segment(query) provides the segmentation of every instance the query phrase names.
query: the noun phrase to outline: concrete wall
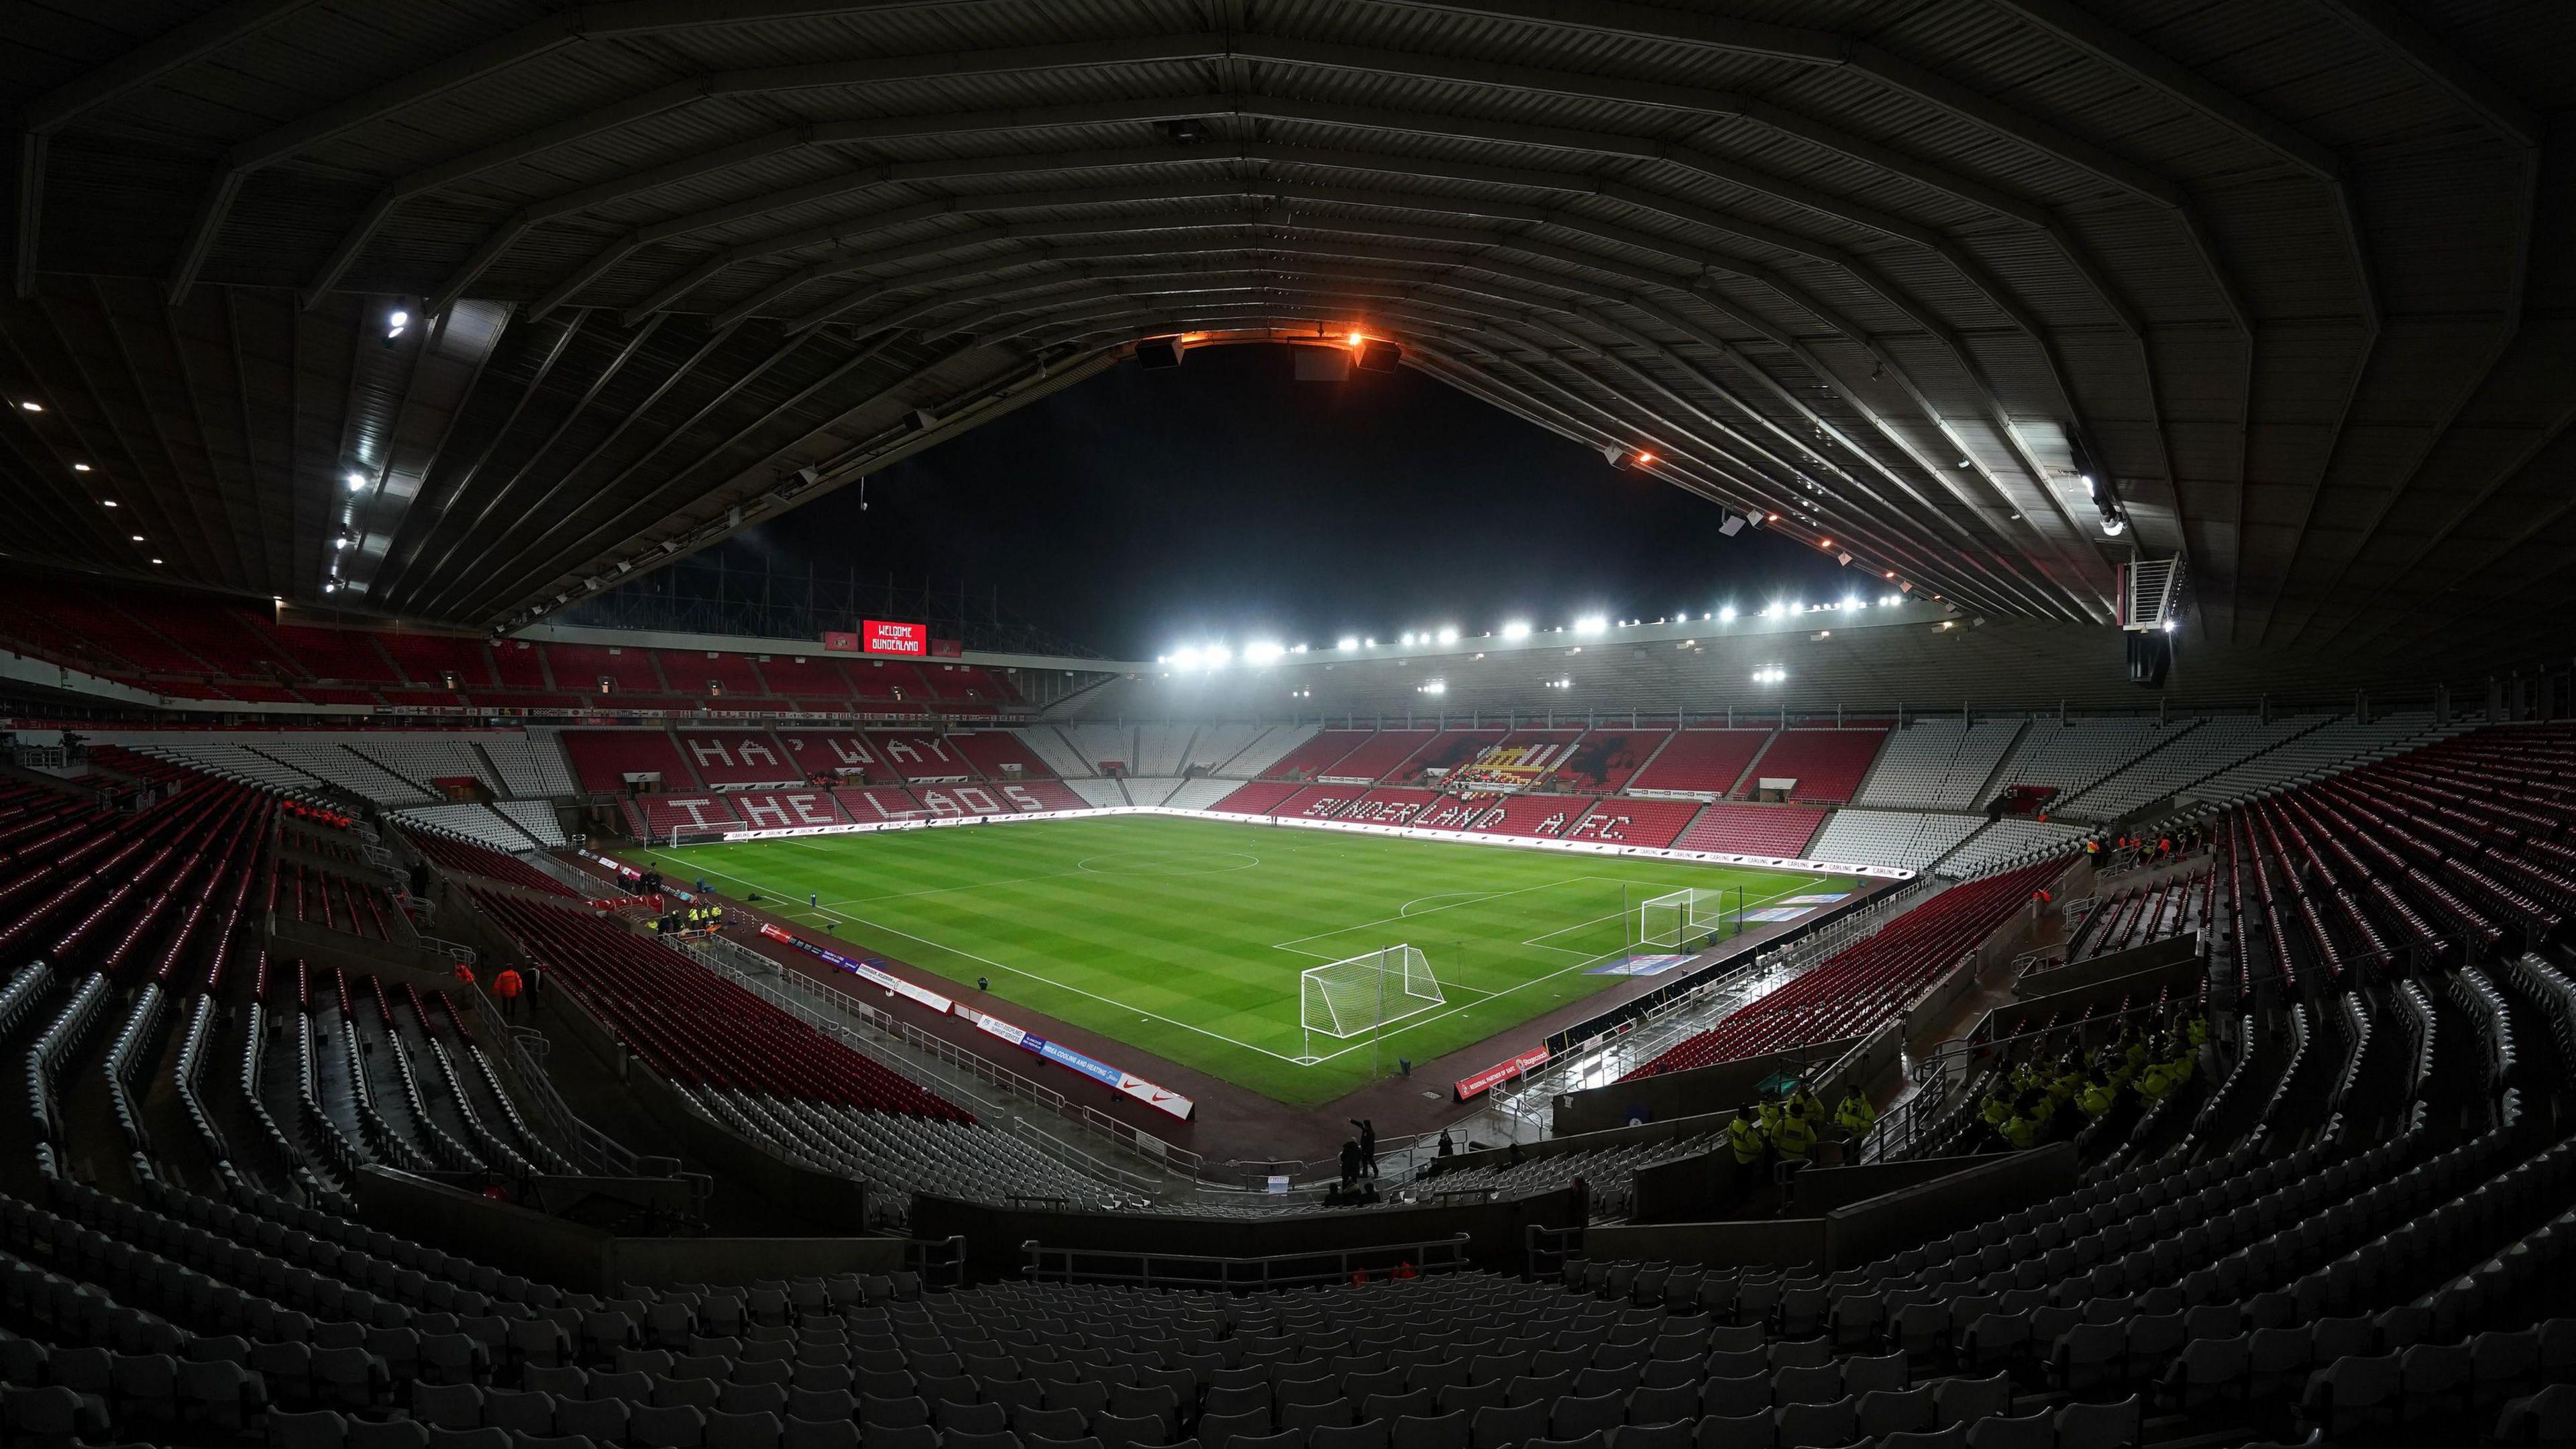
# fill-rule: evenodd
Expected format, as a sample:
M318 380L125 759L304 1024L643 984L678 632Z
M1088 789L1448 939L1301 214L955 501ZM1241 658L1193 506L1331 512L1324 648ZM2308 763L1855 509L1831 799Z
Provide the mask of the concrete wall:
M1568 1227L1575 1223L1570 1190L1559 1190L1501 1202L1319 1211L1272 1218L1247 1219L1127 1214L1011 1207L916 1195L910 1229L918 1237L964 1236L968 1276L979 1281L1018 1277L1024 1258L1021 1244L1034 1241L1047 1247L1194 1257L1255 1258L1440 1240L1462 1232L1470 1235L1470 1255L1479 1266L1517 1273L1523 1266L1527 1226Z
M1584 1254L1597 1259L1626 1259L1702 1264L1712 1267L1772 1265L1826 1265L1827 1255L1826 1224L1822 1218L1763 1219L1658 1225L1625 1225L1590 1228L1584 1236Z
M890 1273L904 1266L905 1240L896 1237L626 1238L399 1172L368 1165L360 1170L355 1186L361 1217L386 1230L502 1268L582 1291L614 1294L623 1284L723 1283L849 1272Z
M1801 1072L1811 1065L1829 1064L1849 1050L1859 1038L1849 1038L1790 1051L1738 1059L1684 1071L1623 1081L1555 1097L1554 1131L1561 1137L1625 1126L1632 1111L1641 1107L1659 1121L1715 1114L1731 1115L1736 1107L1751 1099L1759 1083L1777 1074Z
M2189 932L2177 936L2021 977L2013 984L2013 996L2022 1001L2063 996L2101 983L2156 972L2154 979L2164 979L2167 971L2175 981L2196 978L2200 933Z
M2026 1151L2000 1155L1928 1183L1904 1187L1827 1212L1830 1269L1862 1265L2068 1191L2075 1187L2080 1166L2072 1143L2059 1142Z
M1622 1225L1590 1228L1585 1234L1583 1252L1590 1257L1703 1264L1714 1267L1746 1265L1811 1265L1828 1272L1861 1265L2072 1189L2078 1166L2072 1144L2061 1143L1989 1159L1950 1159L1953 1166L1930 1181L1906 1184L1819 1214L1773 1219Z

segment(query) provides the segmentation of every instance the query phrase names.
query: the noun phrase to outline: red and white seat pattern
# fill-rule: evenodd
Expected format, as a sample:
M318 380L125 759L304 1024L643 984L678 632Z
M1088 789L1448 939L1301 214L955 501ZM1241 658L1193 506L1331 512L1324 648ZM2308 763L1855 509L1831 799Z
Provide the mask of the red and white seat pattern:
M1666 800L1637 797L1615 797L1601 800L1566 832L1566 838L1654 849L1672 848L1677 837L1702 807L1696 800Z
M1508 795L1475 795L1467 798L1447 797L1413 823L1426 828L1535 837L1564 837L1594 802L1577 797L1531 793Z
M1319 819L1335 818L1369 792L1368 787L1355 785L1316 785L1301 788L1280 802L1271 812L1280 816Z
M806 776L794 759L768 731L755 730L678 731L678 744L704 785L721 788L750 785L787 785L801 782Z
M1507 732L1499 729L1446 730L1431 737L1405 758L1382 773L1384 777L1399 781L1412 781L1424 778L1428 770L1455 771L1470 767L1489 752L1500 747L1507 737ZM1360 773L1357 769L1346 771L1337 768L1333 773Z
M849 823L849 817L838 809L831 791L822 789L735 792L730 798L735 812L746 828L757 830L822 827Z
M1422 825L1427 823L1417 817L1440 796L1435 792L1425 789L1387 787L1368 791L1333 818L1385 825ZM1346 793L1353 787L1341 787Z
M807 780L844 775L862 775L871 779L892 778L891 768L865 736L855 732L787 729L774 732L798 778Z
M977 778L973 764L944 737L915 732L872 732L867 738L876 751L906 782L965 782Z
M853 822L865 824L917 819L929 813L909 791L897 786L837 787L829 792Z
M1808 846L1825 820L1827 812L1813 808L1716 801L1706 807L1675 842L1676 849L1802 859Z
M725 796L713 794L642 795L626 801L631 819L641 824L649 839L666 841L676 832L704 832L742 829L741 821L728 806Z

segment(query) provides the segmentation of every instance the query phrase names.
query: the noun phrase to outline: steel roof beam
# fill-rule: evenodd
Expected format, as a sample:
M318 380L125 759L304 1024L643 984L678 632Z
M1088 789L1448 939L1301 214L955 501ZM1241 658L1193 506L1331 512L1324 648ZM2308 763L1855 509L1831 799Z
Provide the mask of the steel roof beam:
M1544 287L1556 287L1578 292L1598 291L1597 285L1580 278L1569 278L1512 267L1483 256L1451 258L1452 265L1487 271ZM1977 451L1958 436L1954 425L1946 420L1919 387L1906 377L1901 364L1872 347L1883 367L1896 373L1907 396L1933 425L1943 432L1962 453L1973 460ZM2028 529L2044 544L2057 552L2073 578L2082 579L2095 593L2097 602L2083 606L2098 619L2107 618L2107 595L2101 592L2103 587L2067 554L2065 541L2031 524ZM1836 374L1791 334L1736 311L1731 313L1739 322L1746 322L1778 345L1798 355L1817 376L1828 377ZM2030 514L2017 501L2012 500L1989 470L1982 466L1977 469L1979 478L1991 488L2027 520ZM1682 290L1681 279L1650 273L1623 273L1645 285ZM1485 243L1529 252L1534 255L1549 255L1549 250L1533 244L1488 238ZM1006 259L989 259L983 262L966 264L969 275L1015 264ZM2013 440L2010 428L1998 416L1990 421L2009 447ZM1986 513L1987 521L1999 538L2013 532ZM909 284L896 278L877 290L879 294L888 291L902 290ZM2032 464L2034 487L2047 494L2045 481L2037 475L2036 464ZM1420 229L1392 229L1388 234L1411 236L1419 239ZM1948 483L1948 470L1931 469L1955 490L1955 483ZM1831 314L1819 308L1824 320L1831 321ZM1703 301L1716 302L1714 298L1703 297ZM863 322L861 326L873 326L874 322ZM2093 560L2098 569L2099 560L2096 555Z

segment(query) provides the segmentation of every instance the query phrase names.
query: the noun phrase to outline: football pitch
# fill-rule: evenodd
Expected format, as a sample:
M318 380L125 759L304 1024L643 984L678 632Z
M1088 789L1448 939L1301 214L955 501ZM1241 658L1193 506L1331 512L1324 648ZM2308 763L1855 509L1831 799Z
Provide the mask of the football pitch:
M1399 1057L1423 1064L1626 979L1603 971L1660 949L1637 945L1639 904L1680 888L1725 889L1729 926L1740 889L1743 909L1799 910L1788 898L1853 892L1852 878L1487 846L1161 816L1123 816L702 845L641 851L678 884L696 881L856 947L934 972L966 987L961 998L1007 1017L1013 1005L1041 1013L1300 1107L1331 1100L1396 1069ZM1402 943L1422 951L1444 1001L1348 1039L1307 1032L1301 1025L1300 971Z

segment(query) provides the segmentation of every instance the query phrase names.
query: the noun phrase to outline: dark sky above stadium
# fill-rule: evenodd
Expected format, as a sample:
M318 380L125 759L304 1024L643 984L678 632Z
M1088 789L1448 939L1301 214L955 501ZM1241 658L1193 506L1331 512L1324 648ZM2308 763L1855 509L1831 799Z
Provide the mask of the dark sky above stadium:
M1353 373L1345 383L1297 383L1289 347L1240 346L1195 350L1177 370L1146 372L1131 362L1019 410L870 478L864 495L850 486L726 544L726 561L882 579L889 570L915 589L925 576L983 599L998 589L1003 611L1113 657L1151 657L1203 641L1327 644L1346 633L1380 638L1452 624L1473 635L1522 618L1543 629L1589 614L1650 618L1760 603L1778 594L1838 595L1853 577L1789 539L1752 531L1723 538L1720 507L1639 473L1613 470L1599 454L1412 371Z

